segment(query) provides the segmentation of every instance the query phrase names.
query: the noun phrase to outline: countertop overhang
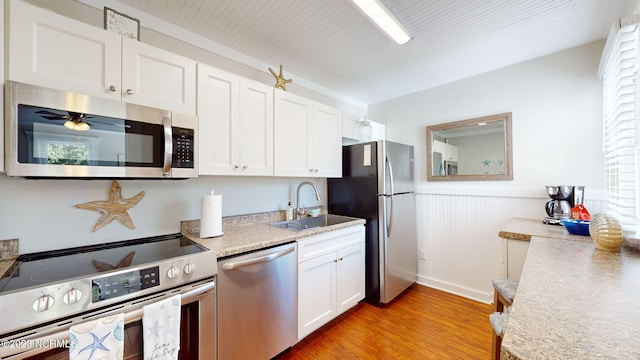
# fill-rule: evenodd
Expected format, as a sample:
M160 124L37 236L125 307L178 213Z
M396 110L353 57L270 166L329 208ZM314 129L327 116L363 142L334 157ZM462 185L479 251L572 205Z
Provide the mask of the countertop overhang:
M534 235L547 230L549 225L540 224L538 229L527 219L516 219L504 228L508 231L530 236L530 245L502 343L502 359L640 359L640 273L640 249L623 246L620 253L596 250L590 237L571 235L567 239L560 231L555 238Z

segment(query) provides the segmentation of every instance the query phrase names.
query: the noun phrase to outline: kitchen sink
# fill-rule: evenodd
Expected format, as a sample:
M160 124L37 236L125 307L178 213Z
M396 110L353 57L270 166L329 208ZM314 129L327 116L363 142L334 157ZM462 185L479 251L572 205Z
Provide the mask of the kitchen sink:
M293 231L300 231L313 228L329 226L356 220L358 219L339 215L327 214L325 215L320 215L316 217L306 217L298 219L273 222L269 225Z

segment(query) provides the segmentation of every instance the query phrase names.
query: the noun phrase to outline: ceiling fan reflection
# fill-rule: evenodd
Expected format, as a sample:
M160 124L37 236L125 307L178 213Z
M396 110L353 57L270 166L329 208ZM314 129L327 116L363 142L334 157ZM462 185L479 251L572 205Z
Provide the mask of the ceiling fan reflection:
M95 120L88 120L95 118L92 116L88 116L85 114L77 112L68 111L67 114L60 114L53 112L45 110L41 110L35 112L42 115L42 117L53 121L64 121L64 126L69 129L77 131L85 131L90 130L94 123L107 125L124 127L128 127L128 125L111 123L107 122L103 122Z

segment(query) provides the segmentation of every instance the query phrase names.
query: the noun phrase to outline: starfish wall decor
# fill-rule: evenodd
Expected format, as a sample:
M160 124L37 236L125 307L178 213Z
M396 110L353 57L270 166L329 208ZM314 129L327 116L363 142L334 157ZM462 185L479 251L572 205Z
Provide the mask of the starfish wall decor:
M133 197L126 199L122 197L121 188L118 182L114 180L109 191L108 199L104 201L94 201L75 205L76 208L84 209L98 212L102 214L91 231L94 232L109 224L115 220L117 220L130 229L134 229L135 227L127 211L135 206L144 196L146 192L142 191Z
M269 70L276 80L276 84L273 86L276 88L281 88L285 91L287 91L286 86L287 83L292 83L292 79L285 79L283 75L283 67L284 66L280 65L280 71L278 75L270 68L269 69Z

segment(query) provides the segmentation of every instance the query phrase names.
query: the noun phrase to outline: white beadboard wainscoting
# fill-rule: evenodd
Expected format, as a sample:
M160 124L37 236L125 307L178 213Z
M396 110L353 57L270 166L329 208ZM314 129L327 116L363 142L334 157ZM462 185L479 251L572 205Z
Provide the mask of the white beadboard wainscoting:
M416 200L418 248L426 251L426 260L418 259L418 283L486 303L491 303L493 299L493 291L491 280L502 276L503 244L497 233L514 217L538 219L542 220L546 215L544 205L548 199L544 186L540 188L503 187L493 186L464 186L458 183L454 186L425 184L417 186ZM603 210L602 190L585 188L585 205L592 215Z

